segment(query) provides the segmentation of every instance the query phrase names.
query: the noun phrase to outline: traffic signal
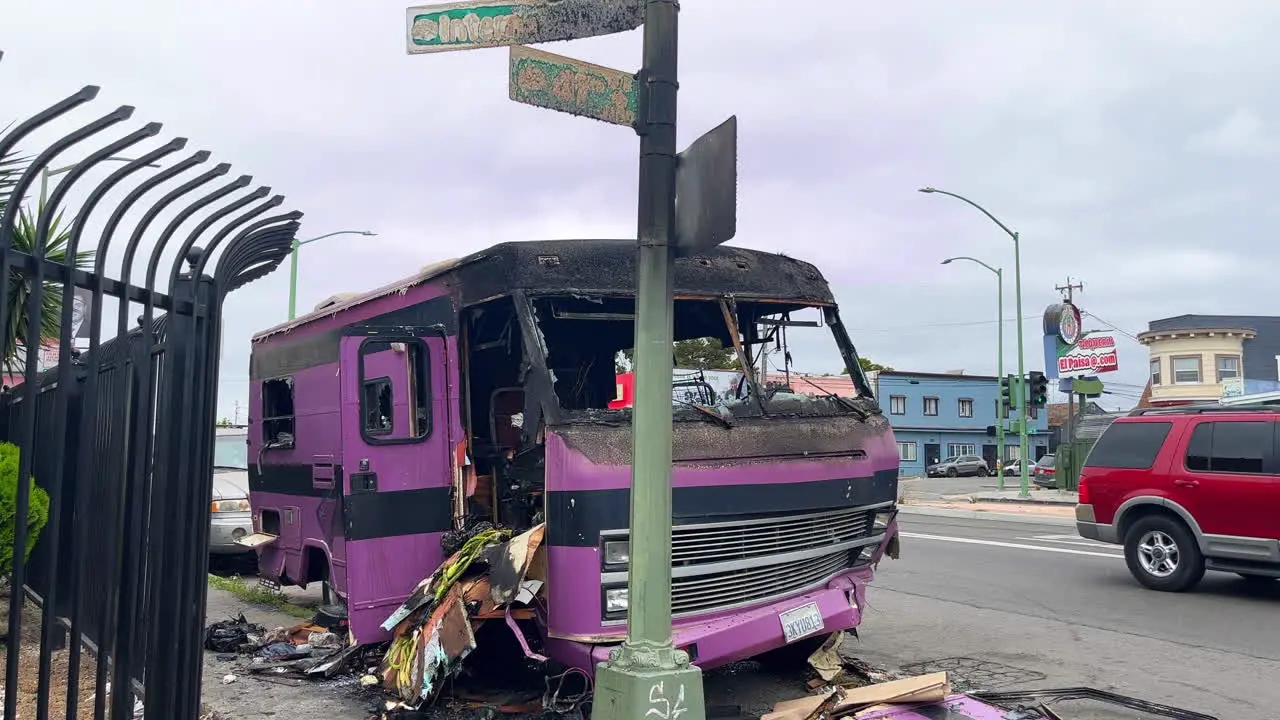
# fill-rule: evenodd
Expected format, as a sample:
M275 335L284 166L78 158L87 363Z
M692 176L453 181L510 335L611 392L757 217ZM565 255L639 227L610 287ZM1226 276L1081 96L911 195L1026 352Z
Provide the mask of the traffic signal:
M1045 407L1048 402L1048 379L1043 372L1035 371L1031 371L1028 374L1029 393L1028 402L1029 407Z
M1013 389L1013 375L1008 375L999 379L1000 390L999 411L998 419L1002 419L1009 416L1009 412L1014 406L1012 395Z

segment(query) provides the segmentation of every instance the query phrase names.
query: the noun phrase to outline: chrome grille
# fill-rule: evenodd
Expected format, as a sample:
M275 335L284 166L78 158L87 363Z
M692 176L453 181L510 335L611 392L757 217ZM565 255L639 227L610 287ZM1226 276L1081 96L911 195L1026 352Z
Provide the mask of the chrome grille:
M874 511L863 508L847 508L833 511L778 517L761 520L674 527L672 535L672 562L674 567L747 559L824 547L865 537L871 531Z
M819 584L851 565L854 551L844 550L834 553L785 563L674 579L672 585L672 615L681 615L712 611L743 605L802 590Z

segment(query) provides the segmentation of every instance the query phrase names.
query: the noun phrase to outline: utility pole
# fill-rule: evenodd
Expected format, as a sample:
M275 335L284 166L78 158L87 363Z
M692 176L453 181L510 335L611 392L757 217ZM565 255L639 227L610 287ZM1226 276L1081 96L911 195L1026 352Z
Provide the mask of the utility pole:
M638 235L639 243L635 338L635 392L633 425L632 496L630 519L630 564L628 578L628 634L626 640L596 672L593 714L600 720L638 720L655 714L662 720L696 720L705 716L702 676L685 651L673 648L671 615L672 419L671 396L673 325L673 264L676 239L676 146L678 3L674 0L647 0L644 27L641 114L635 126L640 138Z
M460 0L446 4L408 8L407 50L413 54L475 49L504 45L509 47L509 98L516 102L632 128L640 137L636 314L634 347L635 396L633 409L628 583L625 596L613 587L608 592L627 611L627 639L596 669L593 717L599 720L703 720L705 709L702 676L685 651L673 647L671 607L673 269L675 257L707 252L736 235L737 117L732 117L677 153L678 0ZM623 32L644 25L643 68L634 74L535 49L527 45ZM558 91L561 86L583 90L568 93Z
M1056 285L1055 290L1059 292L1067 303L1073 303L1073 290L1083 291L1084 287L1083 282L1072 283L1072 278L1068 276L1065 285Z

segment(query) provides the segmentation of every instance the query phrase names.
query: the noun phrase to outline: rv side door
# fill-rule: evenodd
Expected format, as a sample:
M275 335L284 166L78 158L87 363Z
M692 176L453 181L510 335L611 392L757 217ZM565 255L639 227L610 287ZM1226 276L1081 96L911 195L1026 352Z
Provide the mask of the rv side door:
M376 641L382 634L378 626L441 561L440 534L453 528L450 498L452 479L450 456L449 340L440 330L399 328L344 337L340 351L342 392L344 473L343 526L346 541L348 609L353 633L360 642Z

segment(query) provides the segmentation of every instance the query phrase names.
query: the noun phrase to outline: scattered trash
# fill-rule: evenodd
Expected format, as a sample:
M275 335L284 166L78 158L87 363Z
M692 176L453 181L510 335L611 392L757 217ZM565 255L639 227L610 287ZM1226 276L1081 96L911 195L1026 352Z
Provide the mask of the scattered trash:
M824 682L831 682L845 672L845 663L839 652L846 638L845 632L837 632L831 634L821 647L809 656L808 663Z
M361 677L360 684L363 687L371 687L379 684L380 682L379 678L374 675L368 674Z
M413 709L435 696L446 678L456 675L467 656L476 648L475 630L486 620L502 618L510 626L528 657L546 660L531 649L515 620L532 618L532 609L509 607L514 603L532 604L544 587L542 578L527 578L543 556L540 552L545 524L508 540L508 533L483 522L470 530L468 536L454 535L445 546L459 548L431 576L421 581L407 600L381 626L395 635L378 671L384 688L395 693L403 702L388 709ZM588 682L583 696L591 694Z
M831 692L776 703L771 713L765 715L761 720L807 720L818 717L831 720L879 705L888 704L941 702L951 694L951 685L945 672L897 680L857 688L835 687Z
M141 700L134 695L134 704L130 720L144 720L145 712L145 707ZM108 681L105 687L106 701L109 708L112 695L111 690L111 682ZM87 706L92 707L96 700L96 693L90 695L87 701Z
M222 680L222 684L227 685L235 683L238 679L237 675L231 674L226 674Z
M246 647L258 644L265 632L263 627L247 621L242 613L238 617L213 623L206 629L204 647L208 650L220 653L234 653L242 651Z

